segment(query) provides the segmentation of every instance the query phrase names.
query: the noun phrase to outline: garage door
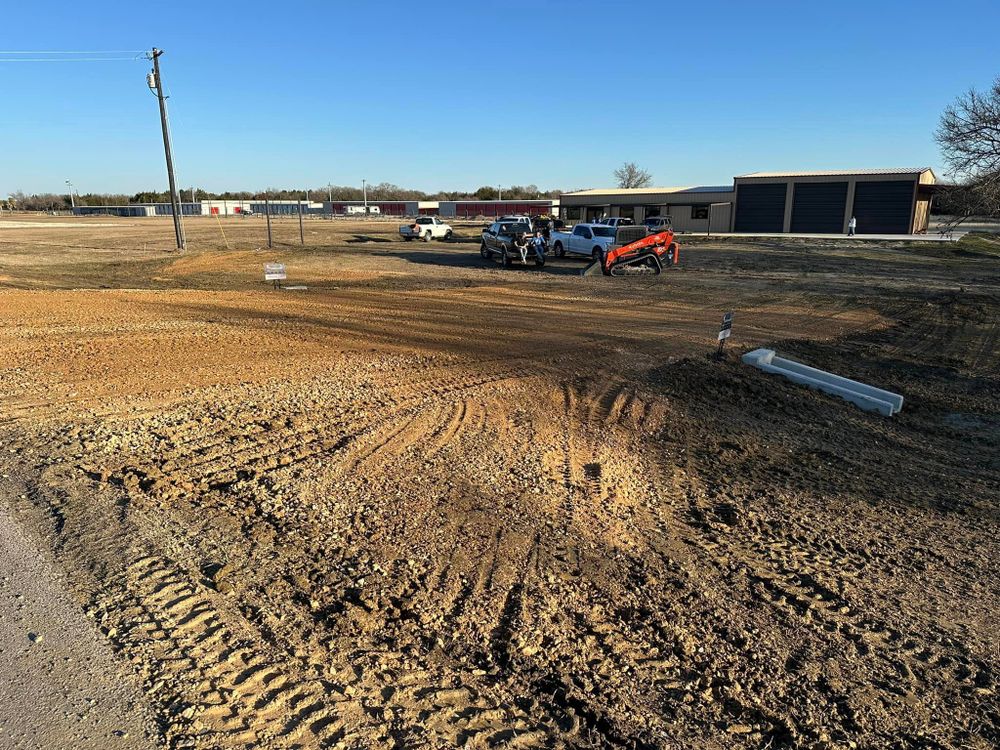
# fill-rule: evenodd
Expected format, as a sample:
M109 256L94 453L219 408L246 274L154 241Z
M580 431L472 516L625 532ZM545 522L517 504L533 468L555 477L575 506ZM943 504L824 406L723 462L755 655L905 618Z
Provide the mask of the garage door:
M768 184L742 184L738 185L735 232L782 232L784 222L786 183Z
M856 184L853 214L857 220L857 233L868 233L905 234L910 232L910 222L915 181L890 181L860 182Z
M791 232L816 233L842 233L844 229L844 221L848 182L804 183L794 184L793 207L791 226Z

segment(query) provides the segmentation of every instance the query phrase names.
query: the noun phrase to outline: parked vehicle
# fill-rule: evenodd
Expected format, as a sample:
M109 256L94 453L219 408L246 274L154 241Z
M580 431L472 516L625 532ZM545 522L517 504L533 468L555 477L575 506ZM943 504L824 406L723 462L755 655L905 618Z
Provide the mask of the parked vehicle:
M480 250L481 256L486 259L492 259L495 255L499 256L502 266L507 267L514 263L520 263L526 265L531 262L538 267L544 266L544 256L539 258L531 244L533 236L530 223L526 221L497 221L490 225L482 234L482 240Z
M557 257L564 257L567 253L589 257L594 260L601 260L609 245L614 242L616 229L610 226L601 224L576 224L570 232L560 231L551 232L550 243L553 251Z
M565 227L565 223L561 220L549 215L538 215L531 217L531 223L533 231L543 231L547 237L552 230L561 230ZM553 225L550 230L549 224Z
M363 214L376 215L380 215L380 207L376 205L366 206L349 205L345 207L345 214L350 215Z
M632 218L624 217L606 217L594 223L615 227L624 226L633 226L635 223Z
M441 239L446 241L452 238L453 231L451 226L443 222L438 217L420 216L413 223L399 226L399 234L407 241L415 239L421 239L428 243L431 239Z
M495 221L498 223L524 223L531 226L532 222L528 216L524 215L510 215L508 216L502 216Z
M656 216L646 218L643 223L647 228L650 233L658 233L670 230L672 230L672 218L669 216Z

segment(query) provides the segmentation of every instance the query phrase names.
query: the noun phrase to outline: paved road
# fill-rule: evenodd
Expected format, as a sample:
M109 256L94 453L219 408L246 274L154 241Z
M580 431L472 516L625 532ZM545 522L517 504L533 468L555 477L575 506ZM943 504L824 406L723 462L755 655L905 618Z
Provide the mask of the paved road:
M0 495L0 708L0 748L102 750L155 748L147 733L152 723L136 678L112 652L107 643L72 598L63 579L37 544L12 514L6 497Z

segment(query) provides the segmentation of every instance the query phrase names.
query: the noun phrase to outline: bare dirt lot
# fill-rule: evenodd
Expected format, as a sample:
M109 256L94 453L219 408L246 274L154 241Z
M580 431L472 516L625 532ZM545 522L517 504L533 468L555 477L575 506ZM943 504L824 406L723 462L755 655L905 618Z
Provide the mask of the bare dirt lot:
M142 684L162 745L181 748L449 747L680 748L995 748L1000 742L1000 428L1000 260L981 245L889 247L843 240L686 243L679 268L655 279L580 278L581 260L553 259L544 268L503 270L479 258L476 227L459 225L452 243L399 243L393 223L308 221L302 250L295 220L275 221L276 249L267 250L262 219L188 221L189 253L173 253L169 220L101 220L0 228L0 471L19 518L47 540L81 607ZM738 354L759 346L905 394L903 413L886 419L742 366ZM262 262L278 260L306 291L272 291L262 282ZM723 311L735 311L735 333L724 362L709 358Z

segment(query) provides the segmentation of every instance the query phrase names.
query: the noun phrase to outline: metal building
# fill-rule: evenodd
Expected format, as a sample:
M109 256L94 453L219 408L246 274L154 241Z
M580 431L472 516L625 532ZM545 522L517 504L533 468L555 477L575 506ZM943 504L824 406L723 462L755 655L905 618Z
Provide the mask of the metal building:
M735 192L731 186L700 186L696 187L662 187L627 189L595 189L565 193L560 196L560 218L569 221L594 221L602 217L628 217L639 223L648 217L670 216L675 230L696 232L715 231L722 232L729 231Z
M367 204L370 214L390 216L417 216L419 212L419 201L379 201L369 200ZM338 201L323 201L323 211L328 214L341 215L358 212L348 210L350 208L364 208L365 203L361 201L344 200Z
M675 230L687 232L788 233L811 233L846 234L851 216L857 219L857 234L916 234L927 230L936 177L929 167L843 171L775 172L757 172L735 177L733 186L678 187L627 189L597 189L572 192L561 195L561 218L570 221L593 221L603 216L633 218L637 223L650 216L670 215Z
M518 199L509 201L497 200L480 201L476 200L439 201L439 216L456 218L495 217L511 215L550 215L558 209L560 203L559 199L541 199L535 200Z
M736 195L733 231L771 233L784 232L845 234L852 215L857 219L857 234L914 234L926 231L936 177L929 167L844 171L760 172L737 176L734 180Z

